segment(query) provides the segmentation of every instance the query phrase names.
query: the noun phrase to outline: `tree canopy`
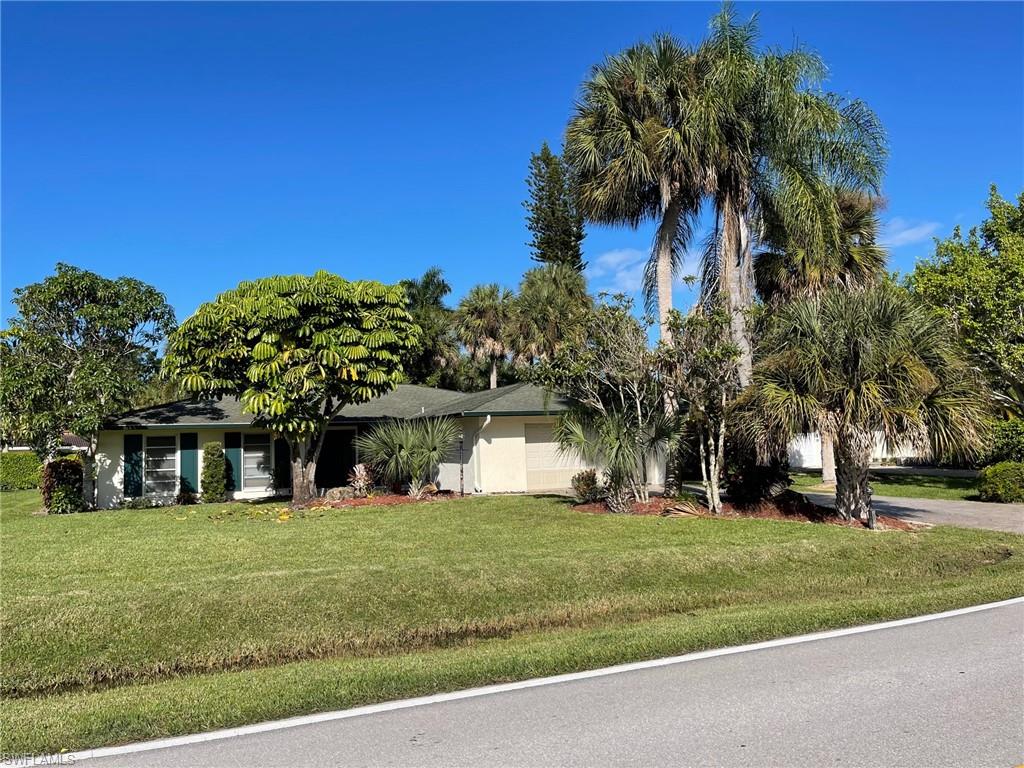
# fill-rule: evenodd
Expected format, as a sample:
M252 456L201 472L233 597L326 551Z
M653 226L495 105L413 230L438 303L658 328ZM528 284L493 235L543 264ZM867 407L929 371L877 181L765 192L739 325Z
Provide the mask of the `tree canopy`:
M551 151L548 144L544 141L539 152L531 154L530 171L527 181L530 198L523 203L528 212L527 226L532 235L529 245L531 249L531 258L544 264L561 264L582 272L584 265L581 247L584 236L583 218L579 211L574 192L567 169L559 156Z
M403 287L370 281L350 282L322 270L312 275L277 276L241 283L236 289L222 293L215 301L203 304L171 337L163 364L165 373L178 382L183 390L197 396L237 396L256 424L286 438L292 450L293 498L301 502L314 493L315 468L328 423L345 405L364 402L392 390L403 378L402 359L418 342L419 332L408 311Z
M937 242L933 256L917 263L907 282L913 292L944 315L955 327L975 364L986 376L994 390L999 404L1006 411L1024 418L1024 193L1018 196L1016 205L1002 198L993 185L988 200L989 217L978 227L972 228L965 238L958 226L950 238Z

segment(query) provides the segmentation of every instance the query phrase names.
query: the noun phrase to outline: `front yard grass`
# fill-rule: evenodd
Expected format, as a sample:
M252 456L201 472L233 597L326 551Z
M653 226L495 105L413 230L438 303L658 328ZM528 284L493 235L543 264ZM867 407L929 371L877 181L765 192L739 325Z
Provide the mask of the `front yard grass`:
M0 493L2 685L0 752L52 752L203 730L414 695L544 675L964 606L1024 594L1024 536L941 527L917 533L875 532L832 526L756 520L673 519L584 515L556 497L485 497L400 507L288 512L281 503L206 505L37 518L38 497L34 492Z
M912 474L887 474L871 473L870 482L874 495L893 497L956 500L978 500L978 478L938 476ZM791 472L793 489L800 491L834 492L834 487L821 486L821 476L820 472Z

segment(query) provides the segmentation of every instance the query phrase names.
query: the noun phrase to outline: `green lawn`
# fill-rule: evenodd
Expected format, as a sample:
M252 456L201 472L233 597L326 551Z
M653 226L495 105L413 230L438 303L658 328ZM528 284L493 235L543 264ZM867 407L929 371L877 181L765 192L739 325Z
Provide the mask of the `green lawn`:
M896 497L959 500L978 500L978 478L943 477L913 474L882 474L872 473L870 482L874 495ZM834 489L821 486L821 472L792 472L792 487L798 490L807 490L830 491Z
M789 522L597 516L574 512L561 498L493 497L402 507L319 511L287 517L281 504L236 504L39 517L35 493L0 493L0 633L2 652L1 753L46 752L170 735L388 699L598 666L962 606L1024 594L1024 536L941 527L917 533L879 532Z

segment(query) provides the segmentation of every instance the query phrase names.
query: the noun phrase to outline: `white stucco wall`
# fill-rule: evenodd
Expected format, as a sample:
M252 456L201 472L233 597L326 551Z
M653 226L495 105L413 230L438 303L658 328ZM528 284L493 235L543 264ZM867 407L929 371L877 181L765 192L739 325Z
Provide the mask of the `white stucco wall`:
M474 492L474 445L475 433L478 428L480 419L466 417L460 420L463 433L463 444L461 454L463 476L462 481L462 486L467 494ZM458 442L449 453L445 460L439 465L435 481L439 489L458 493L460 489L460 452Z
M821 443L819 434L815 432L798 435L789 445L787 451L790 467L794 469L821 469ZM890 460L920 458L922 453L911 444L895 446L893 450L887 449L883 435L879 432L875 437L872 453L872 463L879 463Z

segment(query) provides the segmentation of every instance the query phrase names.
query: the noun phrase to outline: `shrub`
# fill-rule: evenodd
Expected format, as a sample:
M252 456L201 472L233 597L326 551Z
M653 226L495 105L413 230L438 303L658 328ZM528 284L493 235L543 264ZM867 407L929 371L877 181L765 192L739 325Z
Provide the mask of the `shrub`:
M30 451L19 451L15 452L7 451L0 454L0 490L24 490L40 487L42 475L42 465L36 454Z
M985 464L996 464L1002 462L1024 462L1024 419L998 421L993 424L991 447L985 458Z
M219 503L227 501L227 463L222 444L218 442L208 442L203 445L203 457L201 479L201 497L203 502L212 503Z
M740 444L729 441L727 445L724 476L729 500L736 505L749 505L765 499L773 498L783 492L790 485L789 464L786 458L774 458L766 463L759 462L754 451Z
M359 436L356 441L360 454L366 457L368 463L386 480L397 485L406 484L410 496L419 498L440 464L459 439L460 427L452 419L443 418L424 418L406 421L396 420L380 422L368 432Z
M592 469L586 469L574 475L571 480L571 485L577 500L581 503L592 503L603 499L604 493L598 482L596 470Z
M77 456L59 457L44 465L42 471L42 490L44 506L49 514L65 514L83 511L86 507L83 495L83 465Z
M192 505L198 503L198 498L196 492L188 488L181 487L176 495L174 504L179 505Z
M1006 503L1015 503L1024 502L1024 463L1020 462L1004 461L987 467L980 472L980 479L979 492L982 500Z
M373 487L373 475L370 469L366 464L361 463L354 466L348 477L348 481L355 498L364 498L368 496Z

